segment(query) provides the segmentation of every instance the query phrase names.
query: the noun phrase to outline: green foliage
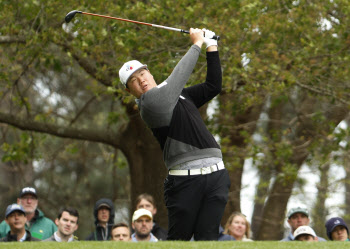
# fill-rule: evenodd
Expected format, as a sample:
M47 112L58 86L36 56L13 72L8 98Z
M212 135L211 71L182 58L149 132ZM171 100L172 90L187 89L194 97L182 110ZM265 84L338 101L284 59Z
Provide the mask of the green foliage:
M30 134L26 133L22 133L18 142L9 144L7 143L3 143L1 148L4 153L2 157L2 161L6 163L11 161L14 162L19 162L28 163L28 159L32 159L33 157L33 138Z

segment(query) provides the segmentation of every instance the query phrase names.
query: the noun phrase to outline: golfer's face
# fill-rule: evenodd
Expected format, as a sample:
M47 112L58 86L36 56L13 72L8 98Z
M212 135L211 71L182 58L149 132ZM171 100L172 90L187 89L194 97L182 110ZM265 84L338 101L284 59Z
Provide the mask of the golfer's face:
M127 83L128 88L126 90L136 97L136 98L140 98L142 94L157 86L157 85L153 77L150 72L146 69L141 69L137 71L136 71L130 78Z

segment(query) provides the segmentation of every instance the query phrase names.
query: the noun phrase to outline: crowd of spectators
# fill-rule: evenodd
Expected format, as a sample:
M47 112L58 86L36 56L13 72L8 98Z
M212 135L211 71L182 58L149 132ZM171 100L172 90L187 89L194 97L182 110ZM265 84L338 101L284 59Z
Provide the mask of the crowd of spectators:
M65 207L60 209L54 222L46 217L42 211L38 209L38 196L35 188L31 187L26 187L21 190L16 203L8 205L5 214L5 220L0 223L0 242L27 241L62 242L73 242L79 240L73 233L78 230L79 222L79 212L75 208L69 207ZM136 200L135 210L132 216L131 227L126 223L122 222L114 224L115 216L115 208L113 202L109 199L104 198L97 201L94 207L95 229L85 240L104 241L113 241L152 242L163 241L167 239L167 230L161 227L155 222L154 217L158 211L153 197L148 194L140 194ZM294 207L289 210L287 214L287 221L290 227L290 233L280 241L300 241L323 242L328 240L317 235L310 225L309 211L305 208L299 207ZM228 219L224 227L220 227L219 241L252 241L251 235L250 225L244 214L235 211ZM349 241L349 230L347 225L343 219L339 217L333 217L328 220L325 225L327 236L330 241Z

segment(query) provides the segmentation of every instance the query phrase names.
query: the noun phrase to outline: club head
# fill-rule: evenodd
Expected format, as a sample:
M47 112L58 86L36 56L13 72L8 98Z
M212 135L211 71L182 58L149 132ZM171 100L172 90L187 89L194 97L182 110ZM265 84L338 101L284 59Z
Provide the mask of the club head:
M65 22L68 23L73 19L76 13L82 13L82 11L74 10L72 11L70 11L65 17Z

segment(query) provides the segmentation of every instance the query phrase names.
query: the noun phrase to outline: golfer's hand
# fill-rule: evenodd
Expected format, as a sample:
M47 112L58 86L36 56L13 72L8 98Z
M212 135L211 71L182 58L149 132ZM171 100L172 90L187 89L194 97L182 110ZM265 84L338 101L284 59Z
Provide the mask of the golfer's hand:
M215 36L215 33L212 31L206 29L202 29L204 33L204 42L206 45L207 50L210 51L215 51L217 50L217 46L218 46L217 40L214 39L210 39Z
M203 31L200 29L194 28L196 29L190 28L190 37L193 43L193 44L198 45L201 49L201 47L204 42L204 40Z

